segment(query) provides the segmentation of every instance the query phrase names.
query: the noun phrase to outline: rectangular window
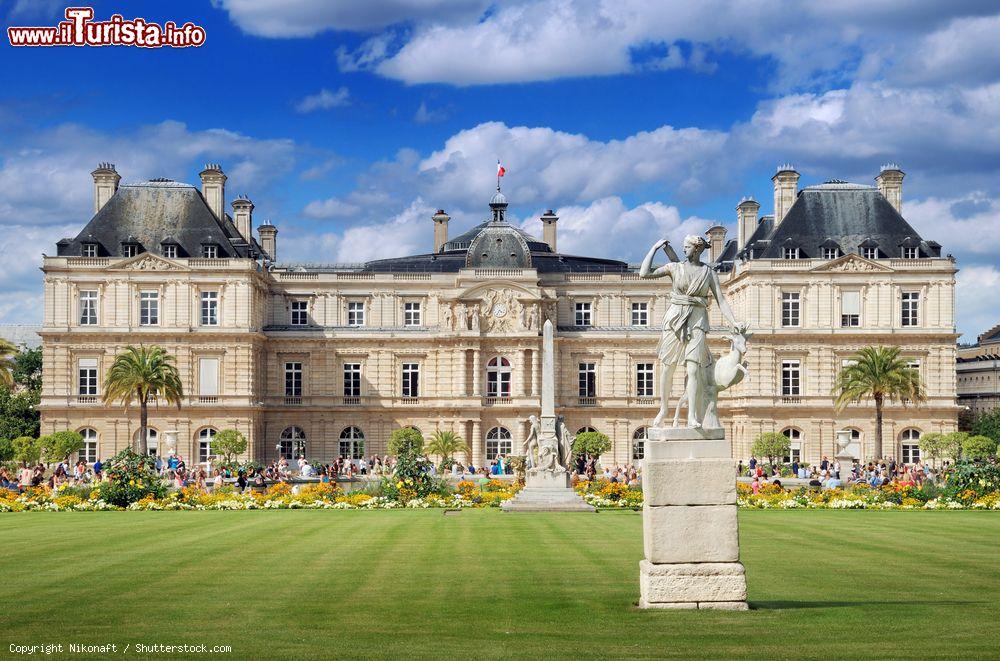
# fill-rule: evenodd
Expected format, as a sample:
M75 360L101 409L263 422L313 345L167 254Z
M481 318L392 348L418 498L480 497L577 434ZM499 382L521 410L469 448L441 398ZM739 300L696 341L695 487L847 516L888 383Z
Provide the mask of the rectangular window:
M141 291L139 303L139 321L140 325L158 325L158 315L159 291Z
M782 396L800 396L801 392L800 369L800 360L782 360Z
M218 325L218 292L212 291L201 292L201 325L208 326L213 326Z
M644 302L633 302L631 305L631 326L648 326L649 321L648 312L648 303Z
M578 391L579 397L586 398L592 398L596 397L596 363L591 363L579 363L579 387Z
M792 442L790 445L789 454L783 456L783 463L801 462L801 442Z
M98 449L97 441L91 440L85 440L83 448L78 452L79 460L83 461L88 464L92 464L97 461Z
M347 326L365 326L365 316L364 303L359 301L352 301L347 303Z
M292 301L290 305L290 321L291 325L308 325L308 301Z
M98 248L97 244L93 243L84 243L82 246L82 257L98 257Z
M823 259L836 259L839 255L839 250L834 247L824 247L823 250Z
M799 259L799 247L783 247L782 250L782 255L783 259Z
M134 244L122 244L122 257L128 258L133 257L137 254L138 246Z
M85 358L78 361L78 395L85 396L96 396L98 393L98 362L96 358Z
M163 246L163 257L170 259L176 259L178 256L178 249L177 245L173 244L167 244Z
M636 397L653 397L653 363L638 363L636 366Z
M285 376L285 397L302 397L302 381L303 371L301 362L286 362L284 366Z
M421 304L418 302L406 302L404 305L404 325L409 327L420 326L421 324Z
M902 259L918 259L918 248L914 247L902 247Z
M919 445L915 444L902 444L901 448L902 454L902 460L904 464L915 464L920 462L920 452Z
M863 247L861 254L864 258L873 260L878 258L878 249L875 247Z
M402 396L412 398L419 397L419 363L404 363L402 366Z
M98 292L95 290L83 290L79 292L80 322L81 325L96 325L98 322Z
M364 456L364 439L352 440L342 440L339 441L339 457L346 459L362 459Z
M361 373L362 367L360 363L345 363L343 367L344 383L344 389L343 393L345 397L361 397Z
M901 326L915 326L919 325L919 292L903 292L901 295Z
M782 292L782 326L789 327L800 325L800 294L797 292Z
M858 327L860 324L860 292L856 291L844 291L841 295L841 327Z
M589 302L577 302L575 305L575 325L583 327L591 326L592 318L592 304Z
M214 259L218 257L218 246L213 244L207 244L202 246L202 257L205 258Z
M219 393L219 358L200 358L199 363L199 395L204 396L217 396Z

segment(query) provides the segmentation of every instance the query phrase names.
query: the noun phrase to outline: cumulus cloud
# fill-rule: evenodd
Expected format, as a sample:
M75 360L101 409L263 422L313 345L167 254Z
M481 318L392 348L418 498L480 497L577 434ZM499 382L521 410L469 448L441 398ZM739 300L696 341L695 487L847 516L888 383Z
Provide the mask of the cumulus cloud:
M338 107L342 107L350 104L350 94L347 87L342 86L334 92L327 89L322 89L316 94L308 95L300 100L295 107L297 112L305 114L319 110L324 110Z
M957 276L956 297L957 324L963 342L974 342L977 335L994 326L998 323L995 295L986 295L1000 290L1000 269L993 265L960 265L960 271Z
M904 215L924 238L938 240L948 251L960 251L980 255L996 255L1000 250L1000 234L996 231L1000 213L1000 200L991 197L981 191L974 191L958 197L945 198L931 197L911 202L904 202Z
M958 18L946 26L924 37L889 73L892 80L906 84L932 85L937 84L949 85L959 81L965 84L979 84L992 82L1000 78L1000 58L996 57L997 37L1000 32L1000 15Z
M344 201L334 197L321 200L313 201L306 205L302 212L305 217L315 219L348 218L357 215L360 210L359 206Z

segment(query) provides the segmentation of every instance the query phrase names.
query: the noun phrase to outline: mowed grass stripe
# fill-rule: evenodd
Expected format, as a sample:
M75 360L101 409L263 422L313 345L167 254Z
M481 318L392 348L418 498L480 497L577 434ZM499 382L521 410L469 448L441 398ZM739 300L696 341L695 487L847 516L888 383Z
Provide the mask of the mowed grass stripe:
M748 570L751 603L759 608L749 613L640 611L632 607L638 596L638 562L642 556L641 516L636 513L506 515L496 511L464 511L453 517L431 510L363 512L302 511L135 513L32 513L0 516L0 533L8 541L0 558L0 574L13 599L0 612L0 642L5 650L10 642L139 642L232 644L241 658L439 658L443 657L566 658L588 655L639 658L727 658L765 655L778 658L897 656L988 658L998 656L1000 516L989 512L741 511L741 553Z

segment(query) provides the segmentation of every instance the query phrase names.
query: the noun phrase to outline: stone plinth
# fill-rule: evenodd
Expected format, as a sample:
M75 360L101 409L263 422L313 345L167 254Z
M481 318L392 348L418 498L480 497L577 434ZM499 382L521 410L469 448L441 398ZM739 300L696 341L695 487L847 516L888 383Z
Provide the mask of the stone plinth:
M721 430L711 429L662 428L649 430L643 469L644 508L643 521L645 558L640 565L640 608L671 608L747 610L745 571L740 562L736 500L736 476L729 443Z
M566 472L537 471L539 472L526 474L526 486L515 497L501 504L501 509L506 512L556 511L596 512L595 508L584 501L582 497L572 489L570 475Z

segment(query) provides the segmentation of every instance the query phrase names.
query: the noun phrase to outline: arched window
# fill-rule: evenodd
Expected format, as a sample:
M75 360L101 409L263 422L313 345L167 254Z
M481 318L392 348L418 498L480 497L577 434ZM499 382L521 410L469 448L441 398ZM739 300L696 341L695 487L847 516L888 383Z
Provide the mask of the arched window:
M640 427L633 433L632 454L633 460L642 460L644 457L644 452L645 442L647 438L647 427Z
M801 431L795 428L785 428L781 433L790 439L790 446L789 453L782 458L783 463L801 462L801 456L802 445L801 441L802 437Z
M509 360L503 357L495 357L487 363L487 397L502 398L509 398L511 391L511 365Z
M598 431L594 428L589 426L584 426L577 430L576 435L577 435L588 432L594 432Z
M359 427L351 426L344 429L340 434L339 447L339 457L349 459L361 459L364 455L364 449L365 439L362 431Z
M291 426L282 431L278 445L279 457L289 460L305 456L305 443L306 437L302 429L296 426Z
M499 454L508 455L512 453L512 439L510 431L503 427L494 427L488 431L486 438L486 456L487 460L495 459Z
M93 428L85 428L78 431L84 439L83 447L78 454L79 459L89 464L96 462L98 457L98 433Z
M198 437L198 461L201 463L208 463L216 456L212 453L211 446L211 442L218 431L213 428L205 428L200 431Z
M901 456L903 464L914 464L920 462L920 453L919 440L922 433L918 430L913 428L909 428L902 431L900 435L901 447Z
M149 455L155 457L159 453L158 444L158 431L151 427L147 427L147 446ZM136 430L134 437L137 444L140 437L140 430Z

